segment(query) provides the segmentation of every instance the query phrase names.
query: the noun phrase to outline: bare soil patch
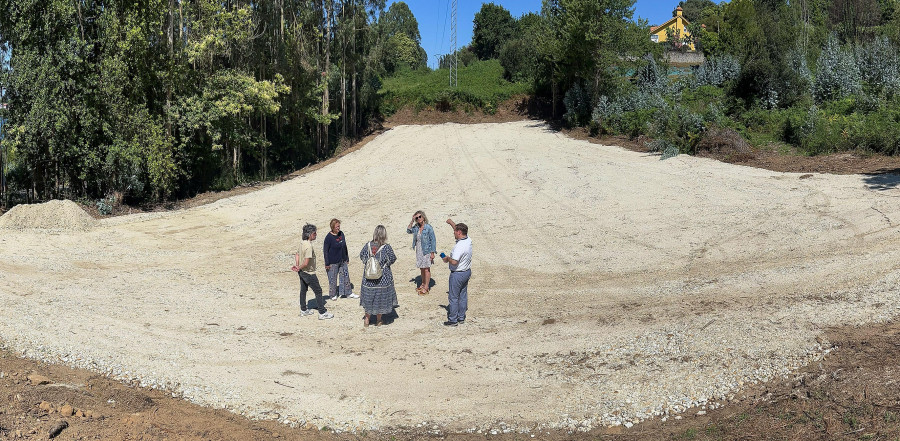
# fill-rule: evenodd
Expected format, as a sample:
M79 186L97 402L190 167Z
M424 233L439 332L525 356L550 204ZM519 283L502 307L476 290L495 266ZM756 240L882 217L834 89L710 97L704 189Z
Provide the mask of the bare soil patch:
M779 380L746 387L722 409L694 408L680 414L682 419L652 419L628 429L621 427L595 429L588 433L569 433L566 429L537 432L537 439L892 439L899 436L897 418L900 399L897 392L900 326L896 321L880 325L846 326L829 330L820 340L835 349L822 360L800 369L789 381ZM56 439L414 439L428 437L450 439L531 439L531 434L452 433L425 427L350 434L332 434L328 427L305 426L294 429L274 421L260 422L239 417L227 411L195 406L168 394L121 383L85 371L18 358L5 351L0 356L0 397L8 397L0 407L0 435L15 439L46 439L51 428L63 419L69 424ZM525 330L514 339L541 332L561 338L573 329L623 322L648 324L676 313L692 316L731 310L751 310L760 302L779 305L779 296L801 296L793 289L759 293L760 298L726 297L706 303L681 300L678 287L665 286L665 305L654 305L652 301L611 301L596 311L568 315L518 316L501 324L485 322L478 334L511 327ZM807 164L786 171L809 173L874 173L867 185L874 190L892 190L894 183L874 175L900 168L900 163L887 158L837 155L819 158L819 169ZM717 283L716 274L740 271L725 266L703 269L703 264L720 258L734 237L711 237L707 245L693 249L698 266L657 275L692 274L684 282L691 289ZM802 201L812 210L822 211L829 224L815 225L827 231L848 220L828 211L835 199L830 195L811 193ZM557 354L572 375L606 367L591 360L592 353L575 351L571 354ZM190 236L190 230L202 226L159 223L159 231L174 235L159 247L161 252ZM642 142L609 138L595 139L580 131L563 131L568 137L643 151ZM203 206L230 196L271 186L266 185L194 198L178 208ZM756 151L752 160L791 166L790 157L774 150ZM284 224L256 226L240 219L219 223L224 233L236 227L250 226L253 235ZM405 316L388 328L402 337L416 335L406 328L411 310L400 310ZM818 291L804 295L820 296L826 304L841 293L842 280L828 282L839 293ZM630 287L642 282L666 285L658 280L647 281L634 274L622 274L622 281ZM35 373L48 377L50 384L36 385L25 378ZM201 332L208 333L220 328L220 321L203 321ZM346 347L350 359L366 353L364 345ZM811 251L824 266L832 252L823 249ZM715 330L720 325L715 320L699 319L703 330ZM508 278L495 278L492 283L502 287L514 282L516 271ZM299 337L299 331L293 328L279 334L285 340ZM127 234L152 234L157 230L131 227ZM810 175L784 177L792 182L808 182ZM885 232L869 227L856 235L881 234ZM350 231L353 238L363 237L368 227ZM734 233L749 240L757 236L757 231ZM298 175L322 169L325 163L302 170ZM75 416L61 416L66 404L72 407ZM525 173L526 180L546 179L535 173ZM560 273L557 280L572 284L574 279ZM784 256L784 270L789 271L791 256ZM393 236L392 241L399 247L405 237ZM406 360L401 354L391 359L392 363ZM206 216L202 222L215 224L216 220ZM447 367L429 364L429 371ZM380 344L367 337L361 343ZM502 292L504 299L519 292ZM555 292L555 288L541 289L544 294ZM81 417L77 412L90 411L90 416ZM440 115L425 115L437 122ZM458 347L457 356L467 356ZM260 246L256 254L269 250ZM573 285L577 292L585 286ZM240 203L232 208L245 209Z
M370 439L522 440L531 439L558 440L816 440L894 440L900 436L900 322L872 326L835 328L826 334L836 348L822 362L802 368L790 381L776 381L747 388L737 400L718 410L691 409L679 420L651 420L627 430L621 427L574 434L563 431L546 431L535 435L446 433L435 435L425 430L387 431L356 434L333 434L326 428L292 428L273 421L251 421L224 410L216 410L194 405L160 392L123 384L87 371L15 357L7 351L0 351L0 435L6 439L46 439L50 429L59 421L67 421L68 427L55 439L66 440L91 439L119 440L130 439L157 440L347 440ZM45 376L50 383L37 386L26 378L35 374ZM66 405L73 408L74 415L64 415L59 412Z

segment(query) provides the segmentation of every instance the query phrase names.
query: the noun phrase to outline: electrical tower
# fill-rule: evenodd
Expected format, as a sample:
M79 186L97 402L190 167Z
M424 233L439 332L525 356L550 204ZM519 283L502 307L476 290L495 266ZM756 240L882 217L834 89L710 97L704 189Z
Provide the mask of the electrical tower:
M451 15L451 37L450 46L451 54L449 58L450 72L449 79L450 87L458 87L458 65L457 42L457 0L452 0Z

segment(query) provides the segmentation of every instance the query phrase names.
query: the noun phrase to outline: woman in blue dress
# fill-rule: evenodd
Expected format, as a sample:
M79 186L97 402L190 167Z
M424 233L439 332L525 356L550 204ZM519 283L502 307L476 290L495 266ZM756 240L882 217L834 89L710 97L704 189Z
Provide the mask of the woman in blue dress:
M360 304L365 311L364 326L369 326L372 314L376 316L376 326L380 326L382 322L382 315L392 313L398 302L391 266L396 260L396 256L392 248L387 242L387 234L384 225L378 225L374 231L372 241L365 244L359 255L364 267L370 256L374 256L380 265L382 270L381 278L373 280L363 277L360 290Z

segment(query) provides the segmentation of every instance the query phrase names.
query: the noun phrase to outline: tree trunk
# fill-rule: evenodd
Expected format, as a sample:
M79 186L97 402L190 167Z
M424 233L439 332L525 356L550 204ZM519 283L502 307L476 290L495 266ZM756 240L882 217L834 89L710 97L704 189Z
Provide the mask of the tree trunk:
M342 137L347 138L348 126L346 103L346 92L347 78L346 74L347 54L347 31L343 30L342 34L341 49L341 117L342 129L341 131ZM342 1L341 14L341 21L344 27L346 27L346 18L345 14L346 8L346 2Z
M358 128L359 124L358 120L357 99L357 74L355 64L352 76L352 107L351 111L352 115L352 119L353 135L354 139L358 139Z
M556 80L551 80L551 92L552 90L551 97L552 102L551 105L551 119L555 119L557 114L557 100L558 90L557 92L558 86Z
M342 131L342 136L347 138L348 126L346 106L347 102L346 97L346 84L347 82L346 77L345 64L342 64L341 92L341 109Z
M332 39L331 30L333 7L332 0L325 0L323 13L324 17L325 30L324 55L324 68L322 71L322 81L324 86L323 90L321 114L323 118L328 116L329 112L329 96L328 73L330 70L330 48ZM319 156L324 158L328 144L328 123L324 122L320 123L322 134Z
M166 135L168 139L172 139L172 126L170 116L172 92L172 80L171 75L172 71L171 67L174 63L174 0L169 0L168 5L168 30L167 34L168 40L168 56L169 74L166 80L166 120L165 125Z
M263 142L261 152L262 181L267 181L267 143ZM263 115L261 115L260 120L260 131L262 136L265 141L267 137L266 134L266 117Z

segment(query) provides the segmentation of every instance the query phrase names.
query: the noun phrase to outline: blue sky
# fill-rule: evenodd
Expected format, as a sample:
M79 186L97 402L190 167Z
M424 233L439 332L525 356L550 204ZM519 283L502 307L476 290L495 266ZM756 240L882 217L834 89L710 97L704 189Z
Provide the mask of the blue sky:
M449 12L451 0L404 0L418 21L423 47L428 55L428 66L436 67L439 55L450 52L450 25ZM638 0L635 4L635 18L646 18L651 25L658 25L671 18L672 12L678 4L678 0ZM482 4L491 2L484 0L458 0L457 23L458 27L457 44L461 47L471 43L474 16L481 8ZM542 0L493 0L493 3L504 7L516 18L528 12L540 12ZM390 0L388 4L394 3L394 0Z

